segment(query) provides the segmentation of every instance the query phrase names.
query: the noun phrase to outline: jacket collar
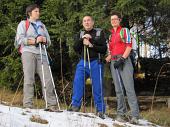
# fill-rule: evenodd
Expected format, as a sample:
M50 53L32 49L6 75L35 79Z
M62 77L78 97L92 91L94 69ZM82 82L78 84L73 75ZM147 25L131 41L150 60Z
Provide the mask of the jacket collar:
M119 32L122 28L122 26L118 26L116 32L113 27L111 31L112 33Z

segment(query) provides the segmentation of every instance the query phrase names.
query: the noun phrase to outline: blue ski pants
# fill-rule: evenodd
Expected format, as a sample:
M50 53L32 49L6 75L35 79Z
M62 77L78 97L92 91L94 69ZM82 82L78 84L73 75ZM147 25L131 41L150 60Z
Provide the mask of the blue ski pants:
M84 65L84 59L81 59L77 65L74 79L73 86L72 104L72 106L75 106L80 107L82 102L82 98L84 93L85 85L85 81L89 76L92 82L92 90L94 98L94 102L97 110L97 112L105 112L105 108L103 92L103 64L99 63L98 60L92 60L90 61L90 65L91 69L89 69L89 64L87 60Z

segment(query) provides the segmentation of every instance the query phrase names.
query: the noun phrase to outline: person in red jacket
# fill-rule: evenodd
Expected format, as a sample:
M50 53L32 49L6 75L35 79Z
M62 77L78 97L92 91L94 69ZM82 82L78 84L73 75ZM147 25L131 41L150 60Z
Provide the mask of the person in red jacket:
M115 87L116 94L117 98L117 115L116 120L121 121L121 122L126 120L127 112L127 107L125 101L124 94L124 90L125 90L127 97L129 106L131 110L131 117L132 118L128 117L131 123L137 124L138 123L139 115L139 109L137 100L134 88L133 71L133 67L130 59L129 56L130 53L132 48L132 44L129 29L127 28L122 28L120 24L121 22L121 14L118 12L113 12L111 15L111 24L113 27L111 31L111 36L109 42L108 49L109 47L109 53L106 59L107 62L111 62L110 67L111 65L111 72L113 80Z

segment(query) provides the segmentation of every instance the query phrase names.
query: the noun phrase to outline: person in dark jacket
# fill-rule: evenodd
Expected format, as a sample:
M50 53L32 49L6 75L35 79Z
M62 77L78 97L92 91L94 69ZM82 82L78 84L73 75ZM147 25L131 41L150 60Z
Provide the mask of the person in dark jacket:
M81 58L78 64L77 64L73 85L73 91L71 107L69 110L78 112L80 109L82 101L83 94L85 94L85 82L88 77L90 77L92 84L92 91L94 98L94 100L97 111L98 116L104 119L105 106L104 102L103 91L103 65L101 61L100 60L100 55L105 54L107 49L106 40L104 33L101 29L97 29L93 28L94 24L93 18L92 17L87 15L83 17L82 23L84 28L84 31L82 31L78 34L76 35L75 40L74 49L77 53L81 54Z

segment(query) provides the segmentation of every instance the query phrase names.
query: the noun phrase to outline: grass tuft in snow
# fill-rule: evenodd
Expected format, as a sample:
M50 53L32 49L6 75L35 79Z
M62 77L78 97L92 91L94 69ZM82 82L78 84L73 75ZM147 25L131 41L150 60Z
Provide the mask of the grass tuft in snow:
M31 115L33 116L29 119L33 122L35 122L43 124L48 124L48 121L44 119L43 119L38 115Z
M109 127L107 125L99 123L99 125L98 123L99 127Z
M114 122L113 127L125 127L123 125L115 124Z

